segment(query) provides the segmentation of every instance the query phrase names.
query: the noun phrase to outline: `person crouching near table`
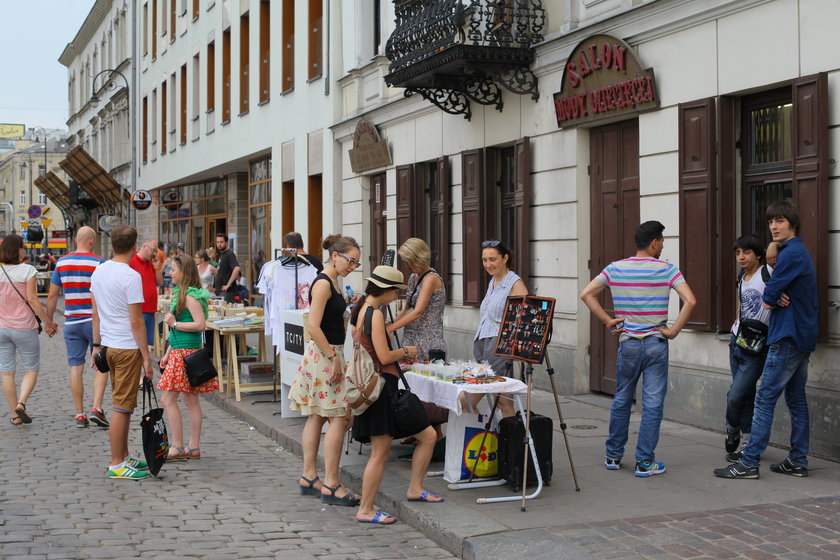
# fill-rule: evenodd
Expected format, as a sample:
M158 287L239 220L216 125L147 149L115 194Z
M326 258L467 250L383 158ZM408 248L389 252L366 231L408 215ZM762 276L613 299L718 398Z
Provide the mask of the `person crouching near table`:
M360 249L355 239L334 234L325 239L322 246L330 254L322 272L317 275L311 285L309 294L310 308L305 327L311 338L289 392L290 408L308 416L302 436L303 460L303 471L299 484L301 494L321 496L322 501L329 504L355 506L359 504L359 496L342 487L339 477L339 465L343 440L349 421L349 413L345 400L343 346L345 338L344 312L347 306L338 277L345 277L360 265ZM323 424L327 421L329 425L324 440L325 481L321 482L317 474L317 458Z
M480 321L474 337L474 357L476 362L488 362L496 375L509 376L507 368L509 359L494 355L497 339L508 296L526 296L528 292L523 279L509 268L512 252L500 240L487 240L481 243L482 253L482 263L485 270L491 277L485 296L480 304ZM513 403L509 399L501 398L498 405L503 417L509 417L514 415ZM472 401L473 408L485 395L476 394L469 397Z
M210 293L202 287L200 276L193 258L182 253L172 256L170 273L173 285L171 308L163 319L169 326L169 347L159 363L163 373L157 387L163 391L161 400L169 422L171 443L168 455L168 460L193 459L201 458L200 440L202 424L202 412L198 395L219 390L218 377L195 387L190 385L183 360L204 346L202 336L205 330ZM179 395L183 395L190 421L189 445L184 446L183 422L178 402Z
M391 406L392 396L398 389L399 369L397 363L402 358L415 359L417 352L416 346L406 346L391 350L384 318L380 306L388 305L398 297L399 290L406 288L401 271L389 266L377 266L367 281L365 301L354 306L350 321L355 329L362 329L359 342L369 352L377 372L383 374L385 383L378 399L356 418L353 427L353 438L360 442L371 444L371 453L364 471L361 504L355 518L361 523L393 524L397 521L395 516L374 509L374 499L379 489L393 439L413 435L417 442L412 458L412 471L406 498L411 501L442 502L443 498L423 489L422 480L428 468L437 438L434 430L428 422L424 429L416 434L399 433ZM372 316L370 336L364 332L365 317L369 312Z

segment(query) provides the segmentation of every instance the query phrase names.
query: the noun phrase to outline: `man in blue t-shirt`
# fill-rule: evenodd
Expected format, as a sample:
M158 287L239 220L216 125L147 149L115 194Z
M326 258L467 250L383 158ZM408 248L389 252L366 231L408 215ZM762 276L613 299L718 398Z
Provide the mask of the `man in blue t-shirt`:
M96 237L95 231L86 225L77 230L75 238L76 250L62 257L53 271L47 302L47 314L52 320L58 302L59 290L63 287L65 296L64 309L65 324L64 335L70 372L70 385L72 398L75 408L75 426L83 429L91 422L101 427L108 427L109 423L105 415L102 404L108 378L107 374L95 371L93 386L93 406L89 416L84 415L84 387L83 376L87 353L92 347L92 311L90 289L90 280L94 270L105 260L93 253Z
M787 459L780 463L771 465L771 471L799 477L807 476L807 454L809 450L809 413L805 390L808 374L809 354L815 350L819 331L818 319L819 315L816 276L810 255L799 237L800 220L797 208L793 203L784 201L771 203L765 214L774 241L779 243L778 256L772 277L766 284L762 299L764 308L775 310L771 313L767 341L770 346L755 400L751 439L743 450L740 461L713 471L717 477L759 479L759 458L768 446L775 406L784 391L791 418L790 452ZM783 297L787 295L788 305L780 307Z

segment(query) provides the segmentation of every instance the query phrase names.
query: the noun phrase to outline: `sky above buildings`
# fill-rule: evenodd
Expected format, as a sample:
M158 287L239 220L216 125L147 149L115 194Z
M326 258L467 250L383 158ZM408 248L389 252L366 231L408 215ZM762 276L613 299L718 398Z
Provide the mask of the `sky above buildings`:
M24 124L28 128L41 126L47 128L65 128L68 117L68 102L67 69L57 61L66 46L72 41L94 4L94 0L28 0L22 1L0 0L0 19L3 31L0 35L0 66L3 84L0 88L0 123Z

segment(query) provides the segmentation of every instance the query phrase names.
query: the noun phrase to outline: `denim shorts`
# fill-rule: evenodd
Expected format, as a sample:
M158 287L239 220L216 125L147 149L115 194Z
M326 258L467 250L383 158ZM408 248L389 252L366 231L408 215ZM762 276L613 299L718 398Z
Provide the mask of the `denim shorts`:
M0 328L0 372L13 372L17 370L16 354L20 354L20 366L23 371L38 371L40 366L40 346L37 329L29 329L25 330Z
M146 329L147 342L148 346L152 346L154 343L154 328L156 328L155 321L155 313L142 312L143 319Z
M70 366L76 366L85 365L87 352L91 348L92 342L92 321L87 321L82 323L77 323L65 324L63 335L66 344L68 364Z

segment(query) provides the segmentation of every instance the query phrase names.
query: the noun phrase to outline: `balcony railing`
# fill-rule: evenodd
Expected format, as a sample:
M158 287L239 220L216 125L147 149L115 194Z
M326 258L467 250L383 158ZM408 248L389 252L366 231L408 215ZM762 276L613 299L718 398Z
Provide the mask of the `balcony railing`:
M535 101L539 96L536 79L528 68L534 59L533 46L543 40L542 31L545 24L545 11L540 0L395 0L396 27L386 45L386 55L390 61L390 73L384 78L389 85L406 88L406 95L418 92L445 111L470 117L469 100L502 109L501 92L496 82L516 94L531 94Z

